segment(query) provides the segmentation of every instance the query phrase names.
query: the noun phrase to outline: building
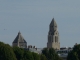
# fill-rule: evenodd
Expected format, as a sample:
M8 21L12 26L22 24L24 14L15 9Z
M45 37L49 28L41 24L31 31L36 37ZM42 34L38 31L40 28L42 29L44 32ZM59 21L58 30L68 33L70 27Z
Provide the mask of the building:
M41 50L43 50L41 48L37 48L34 46L30 45L29 44L27 48L27 43L25 39L23 37L21 33L22 32L18 32L18 34L12 43L13 48L15 46L16 46L20 48L22 48L26 50L28 50L35 53L41 54Z
M59 49L61 50L56 50L57 54L62 58L64 59L62 60L67 60L68 53L74 49L70 47L66 48L68 47L63 47L61 48Z
M25 39L23 37L19 31L18 34L12 43L12 46L16 46L22 48L27 48L27 43Z
M53 18L49 26L48 38L47 47L48 48L53 48L57 50L61 49L60 48L59 35L59 33L57 29L57 24L55 20L53 19L55 18Z
M66 60L69 52L74 48L69 48L71 47L67 48L66 47L60 48L59 34L57 24L55 20L53 19L55 18L53 18L49 26L48 38L47 47L48 48L54 48L58 55L62 58L64 59L62 60ZM19 48L23 48L32 52L34 52L40 54L42 53L43 48L38 48L34 46L30 45L29 44L27 48L27 43L25 39L23 37L19 31L18 34L14 40L12 44L12 46L18 46ZM79 45L77 43L74 45Z
M38 48L34 46L30 45L29 44L27 49L32 52L39 54L43 53L42 52L42 48Z

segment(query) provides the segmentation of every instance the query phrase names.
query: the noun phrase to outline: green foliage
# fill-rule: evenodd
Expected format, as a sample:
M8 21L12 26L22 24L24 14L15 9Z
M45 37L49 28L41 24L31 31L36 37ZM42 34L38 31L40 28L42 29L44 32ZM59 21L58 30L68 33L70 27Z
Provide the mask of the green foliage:
M48 60L48 56L49 52L47 48L44 48L42 51L42 52L46 57Z
M0 43L0 60L61 60L57 54L56 54L55 50L51 48L51 49L44 48L42 51L43 54L38 54L33 52L27 51L29 50L22 49L18 47L13 47L13 48L7 44L5 44L1 42ZM74 56L76 54L75 52ZM75 59L77 59L76 57Z
M13 47L13 50L16 56L17 60L22 60L23 58L24 50L19 48L20 47Z
M40 56L40 60L47 60L46 56L42 54Z
M0 60L16 60L15 54L14 53L12 49L8 44L4 44L3 42L0 42Z
M16 56L17 60L34 60L32 53L32 52L22 49L18 47L13 47L13 50Z
M40 55L36 53L32 52L32 53L34 60L40 60Z
M28 51L24 51L24 56L23 54L24 57L22 58L25 58L27 60L34 60L32 53L33 52Z
M80 60L80 43L79 45L75 45L72 51L70 52L69 53L67 59L68 60Z
M46 56L47 60L62 60L57 54L53 48L47 49L48 48L44 48L42 51L42 53Z

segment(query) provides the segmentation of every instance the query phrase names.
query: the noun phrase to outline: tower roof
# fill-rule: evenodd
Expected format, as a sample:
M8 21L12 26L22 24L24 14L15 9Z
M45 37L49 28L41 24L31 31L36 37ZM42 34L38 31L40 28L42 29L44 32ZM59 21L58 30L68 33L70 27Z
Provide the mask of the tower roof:
M18 33L18 34L14 40L13 43L18 43L19 42L23 43L27 43L21 34L20 30Z
M53 18L49 26L49 29L51 30L48 30L52 32L53 30L53 32L56 31L57 31L57 24L55 20L53 19L55 18Z
M57 26L56 21L53 19L55 18L53 18L50 24L50 25Z

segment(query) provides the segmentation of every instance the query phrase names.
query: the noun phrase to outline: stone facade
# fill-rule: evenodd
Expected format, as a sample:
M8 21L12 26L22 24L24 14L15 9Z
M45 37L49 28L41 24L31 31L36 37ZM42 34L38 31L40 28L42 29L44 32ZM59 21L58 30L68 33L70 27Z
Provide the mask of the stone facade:
M17 36L14 40L12 44L12 46L16 46L22 48L27 48L27 43L23 37L22 36L20 32L19 32Z
M49 26L49 27L48 37L47 48L51 48L58 49L59 51L60 47L59 36L59 34L57 30L57 25L54 19L55 18L53 18Z

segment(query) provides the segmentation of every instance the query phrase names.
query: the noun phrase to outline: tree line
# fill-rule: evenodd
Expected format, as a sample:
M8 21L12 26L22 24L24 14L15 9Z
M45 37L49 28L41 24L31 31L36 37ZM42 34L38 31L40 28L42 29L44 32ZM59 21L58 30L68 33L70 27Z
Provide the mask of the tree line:
M38 54L33 52L31 52L28 50L23 49L18 47L12 47L8 44L6 44L2 42L0 42L0 60L62 60L62 58L60 58L53 48L47 49L49 48L45 48L42 50L42 54ZM76 45L72 48L74 49L68 53L67 60L80 60L80 44Z
M62 60L64 59L60 58L53 48L47 49L49 48L45 48L42 50L42 54L38 54L33 52L31 52L28 50L23 49L18 47L12 47L8 44L6 44L2 42L0 42L0 60ZM80 60L80 44L76 45L72 48L74 49L68 53L67 60Z
M33 52L31 52L28 50L23 49L18 47L12 47L8 44L6 44L2 42L0 42L0 60L62 60L57 54L53 48L49 49L45 48L42 50L42 54L38 54Z

